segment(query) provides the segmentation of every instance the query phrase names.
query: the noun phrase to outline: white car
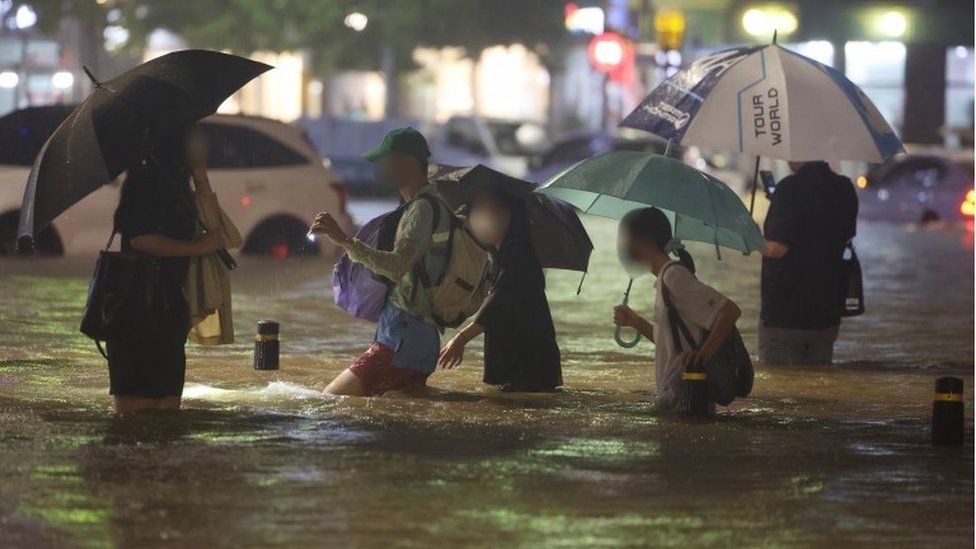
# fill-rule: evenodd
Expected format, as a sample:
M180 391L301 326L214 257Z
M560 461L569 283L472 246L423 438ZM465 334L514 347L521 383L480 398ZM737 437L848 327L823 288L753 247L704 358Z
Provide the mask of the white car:
M532 122L506 120L473 116L453 116L436 132L431 144L432 159L435 163L456 166L468 166L482 164L516 177L523 177L528 173L530 157L540 154L550 147L551 143L543 126Z
M319 253L319 244L306 238L309 223L317 212L329 210L346 229L353 229L353 222L346 210L346 191L336 175L324 165L322 159L297 128L269 119L246 116L213 115L200 122L210 137L211 149L208 172L212 187L224 209L246 239L242 253L271 254L279 257ZM123 175L87 197L60 216L35 239L35 253L40 255L91 254L103 248L109 236ZM24 143L18 143L20 155L0 155L0 180L0 256L15 251L16 228L33 152L25 149ZM4 131L0 139L18 139L9 131ZM330 245L322 244L329 255L336 251ZM62 119L69 109L49 107L63 111Z

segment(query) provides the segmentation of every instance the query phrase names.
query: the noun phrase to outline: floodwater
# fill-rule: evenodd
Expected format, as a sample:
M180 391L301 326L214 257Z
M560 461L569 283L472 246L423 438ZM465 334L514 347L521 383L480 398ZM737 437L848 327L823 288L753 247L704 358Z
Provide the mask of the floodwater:
M611 340L610 311L627 283L613 252L614 226L609 220L586 220L598 248L581 296L576 296L578 274L550 272L549 289L564 356L565 388L554 394L504 394L480 383L480 349L473 343L462 368L432 375L430 398L330 398L319 390L367 345L372 327L346 318L331 305L328 260L243 259L234 280L238 344L215 349L190 346L184 412L119 420L109 416L106 365L77 328L93 258L2 261L0 274L0 547L428 546L613 547L640 546L973 546L973 235L967 230L862 224L858 243L866 277L868 315L845 322L835 367L800 369L760 365L754 394L706 422L654 416L647 405L653 377L652 346L618 349ZM718 263L713 247L694 245L702 278L732 296L745 310L740 329L754 350L759 260L725 252ZM934 448L928 443L933 381L940 375L958 375L966 380L967 442L963 448ZM282 369L274 373L251 369L251 333L260 318L272 318L282 323ZM631 302L646 311L651 307L651 279L640 279Z

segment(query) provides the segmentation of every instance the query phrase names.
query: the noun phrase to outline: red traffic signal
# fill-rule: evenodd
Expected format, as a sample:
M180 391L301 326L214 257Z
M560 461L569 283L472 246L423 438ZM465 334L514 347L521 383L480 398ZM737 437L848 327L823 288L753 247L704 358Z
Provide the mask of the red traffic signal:
M634 52L630 41L615 32L606 32L593 38L590 42L588 48L588 55L591 65L598 71L610 75L612 79L634 63Z

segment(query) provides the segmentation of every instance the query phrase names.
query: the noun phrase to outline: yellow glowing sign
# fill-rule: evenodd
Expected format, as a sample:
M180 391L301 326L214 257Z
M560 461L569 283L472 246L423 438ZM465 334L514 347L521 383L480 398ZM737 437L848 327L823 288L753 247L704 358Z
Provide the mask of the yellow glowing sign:
M747 10L742 17L742 27L749 34L756 37L771 37L775 31L780 36L792 34L798 27L798 20L794 13L780 6L767 6L763 7L754 7Z
M659 45L666 49L677 49L681 47L686 27L686 21L683 12L676 10L665 9L658 12L654 20L654 24L657 35Z
M867 177L863 176L859 176L856 181L856 183L857 187L862 189L867 187L868 183Z

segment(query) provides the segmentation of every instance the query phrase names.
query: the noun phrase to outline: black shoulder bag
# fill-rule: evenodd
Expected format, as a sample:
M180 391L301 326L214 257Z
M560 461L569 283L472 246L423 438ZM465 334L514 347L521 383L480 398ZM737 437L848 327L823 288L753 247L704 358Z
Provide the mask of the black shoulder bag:
M717 404L727 406L737 397L745 397L750 394L754 383L754 369L748 352L737 328L733 329L714 356L701 365L707 377L709 399ZM697 343L688 326L684 323L672 301L670 292L664 283L663 270L660 277L663 298L667 310L675 351L679 353L684 351L682 336L694 350L700 349L701 343ZM710 334L707 330L702 333L701 342L706 341Z
M842 306L841 317L850 317L862 315L865 311L862 270L852 242L848 239L845 252L850 251L850 257L842 257L841 277Z
M139 309L137 300L144 299L148 305L153 299L151 292L155 285L146 281L158 271L158 261L150 256L136 253L108 251L116 234L114 229L105 249L100 252L90 284L85 308L80 327L82 333L94 340L100 353L107 359L106 353L102 346L101 342L131 333L134 327L139 325L135 314Z

